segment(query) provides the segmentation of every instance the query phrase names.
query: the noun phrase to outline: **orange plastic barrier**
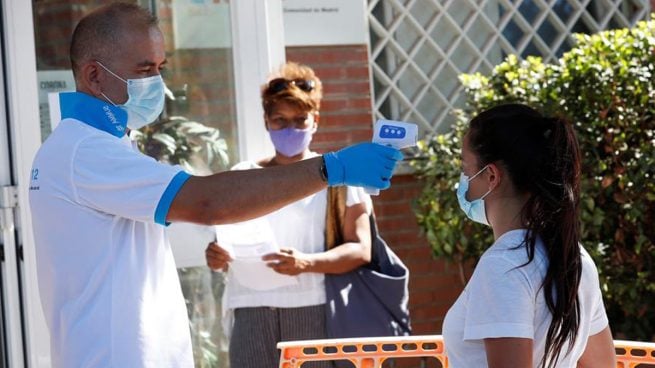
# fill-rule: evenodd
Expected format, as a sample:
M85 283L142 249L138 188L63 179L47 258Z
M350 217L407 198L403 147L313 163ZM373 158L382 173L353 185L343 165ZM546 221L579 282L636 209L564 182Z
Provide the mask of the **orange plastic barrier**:
M655 367L655 343L646 343L630 341L614 340L617 356L617 368L628 368Z
M424 336L388 337L341 339L296 341L278 343L277 348L281 350L280 364L278 368L300 368L304 362L315 361L349 360L358 368L380 368L385 360L396 358L423 357L434 357L440 362L443 368L448 368L448 362L444 348L442 335L427 335ZM616 340L614 341L617 357L617 368L648 368L655 367L655 343L644 343L640 342Z
M322 361L347 360L353 363L357 368L380 368L385 360L399 357L403 358L414 357L434 357L441 363L443 367L447 368L447 359L445 355L442 335L437 335L423 336L386 337L368 338L336 339L279 342L276 347L281 350L280 368L299 368L303 363L311 361Z

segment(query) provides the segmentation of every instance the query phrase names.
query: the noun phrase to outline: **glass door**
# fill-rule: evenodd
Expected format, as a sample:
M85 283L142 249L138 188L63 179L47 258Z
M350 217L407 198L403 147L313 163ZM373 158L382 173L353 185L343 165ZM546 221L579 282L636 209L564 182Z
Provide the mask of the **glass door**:
M168 64L163 74L168 90L165 110L156 123L142 129L134 136L143 152L159 160L181 165L189 172L198 175L206 175L225 170L238 160L234 73L232 67L232 45L229 1L177 0L137 1L133 2L151 10L160 19L160 27L165 37ZM210 229L184 224L174 224L168 230L175 253L183 290L187 304L194 347L194 356L197 367L222 367L227 360L221 355L225 344L220 338L220 300L222 280L220 274L213 274L204 264L204 248L211 239ZM48 93L75 89L74 81L68 56L69 38L80 17L107 1L97 0L78 0L58 1L36 0L33 3L41 131L41 139L45 140L52 130L48 105Z

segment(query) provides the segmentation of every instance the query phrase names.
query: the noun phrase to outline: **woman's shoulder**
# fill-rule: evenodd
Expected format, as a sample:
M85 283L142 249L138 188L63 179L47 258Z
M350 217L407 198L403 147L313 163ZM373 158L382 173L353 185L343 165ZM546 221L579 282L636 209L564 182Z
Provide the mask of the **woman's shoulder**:
M587 280L592 280L594 284L598 284L598 272L597 267L594 261L590 255L582 245L580 246L581 254L582 274L582 278L589 279Z
M526 241L527 230L523 229L508 231L508 232L500 236L488 250L483 254L483 258L494 259L502 259L505 264L510 268L522 269L531 273L528 269L544 270L547 265L547 255L543 243L539 237L537 238L533 258L530 262Z
M363 188L359 187L348 186L346 190L347 191L346 200L346 206L349 207L361 203L365 204L368 214L372 213L373 206L371 197Z
M492 245L483 255L490 257L495 256L508 256L512 258L521 258L521 254L526 254L525 249L525 239L527 230L523 229L519 229L506 232L497 238Z

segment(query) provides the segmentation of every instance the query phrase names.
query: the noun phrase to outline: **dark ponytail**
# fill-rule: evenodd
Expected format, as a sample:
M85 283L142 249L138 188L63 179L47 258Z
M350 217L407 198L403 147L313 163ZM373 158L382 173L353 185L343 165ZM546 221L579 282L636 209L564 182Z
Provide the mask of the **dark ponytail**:
M577 140L572 125L563 119L545 117L527 106L518 104L509 104L495 107L485 111L472 120L468 136L471 148L479 158L480 167L493 162L498 162L506 169L513 184L517 191L531 194L522 211L523 224L528 229L525 240L529 263L533 261L537 237L542 238L548 257L548 267L542 286L546 303L553 317L547 332L544 357L540 363L541 367L554 367L564 348L570 351L579 330L580 310L578 295L581 273L579 206L580 154Z

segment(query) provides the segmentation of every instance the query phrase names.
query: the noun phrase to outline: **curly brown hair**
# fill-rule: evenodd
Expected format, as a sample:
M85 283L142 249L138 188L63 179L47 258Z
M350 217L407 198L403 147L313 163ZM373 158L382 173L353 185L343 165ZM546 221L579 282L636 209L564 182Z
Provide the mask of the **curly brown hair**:
M287 62L281 66L278 71L270 75L268 81L261 88L262 103L265 114L269 115L277 104L284 101L305 111L319 111L322 95L322 84L319 78L315 74L311 67L294 62ZM271 81L283 79L289 82L286 87L279 90L271 88ZM297 85L294 81L306 81L312 84L313 88L309 91L304 90Z

